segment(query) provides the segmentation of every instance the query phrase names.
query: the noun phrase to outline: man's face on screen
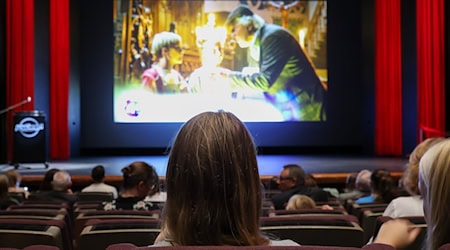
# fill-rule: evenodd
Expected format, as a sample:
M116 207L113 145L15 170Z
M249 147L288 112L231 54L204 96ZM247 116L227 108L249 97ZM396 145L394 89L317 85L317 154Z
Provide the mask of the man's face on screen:
M242 48L246 48L250 46L252 40L253 34L250 34L248 30L248 27L238 20L234 24L231 31L231 35L236 41L238 45Z

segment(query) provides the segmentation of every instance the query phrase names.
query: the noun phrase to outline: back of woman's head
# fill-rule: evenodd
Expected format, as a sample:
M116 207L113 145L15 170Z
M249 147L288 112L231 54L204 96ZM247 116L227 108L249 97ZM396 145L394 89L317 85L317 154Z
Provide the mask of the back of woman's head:
M377 169L372 172L370 181L373 194L374 192L377 196L374 202L388 203L392 201L393 199L397 197L397 186L394 180L390 174L390 172L384 169Z
M432 146L446 139L442 137L432 137L434 138L429 138L417 145L409 157L409 161L405 170L403 174L402 182L403 186L407 192L411 195L416 195L420 194L418 187L418 180L419 164L420 160L427 150Z
M427 223L427 249L437 249L442 245L450 242L450 216L449 212L450 204L450 140L447 139L431 147L423 156L419 165L419 185L424 201L424 210Z
M261 236L259 230L259 220L261 204L261 191L259 175L256 157L256 150L251 135L243 123L233 114L226 112L205 112L194 117L185 123L178 133L171 150L169 158L166 176L167 188L167 199L164 214L164 224L170 235L171 240L180 245L259 245L267 243L266 239Z
M159 190L159 178L155 170L152 166L145 162L141 161L135 161L121 170L123 175L123 186L125 190L132 189L138 186L141 182L145 184L150 187L150 191L144 195L152 195Z

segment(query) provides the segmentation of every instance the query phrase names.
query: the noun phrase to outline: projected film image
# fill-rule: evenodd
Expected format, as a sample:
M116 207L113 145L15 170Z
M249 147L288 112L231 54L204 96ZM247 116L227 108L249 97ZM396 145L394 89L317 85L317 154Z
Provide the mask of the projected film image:
M314 122L327 121L325 102L328 81L327 64L327 1L275 1L253 0L229 1L133 0L114 0L114 123L184 122L196 114L206 111L230 111L245 122Z

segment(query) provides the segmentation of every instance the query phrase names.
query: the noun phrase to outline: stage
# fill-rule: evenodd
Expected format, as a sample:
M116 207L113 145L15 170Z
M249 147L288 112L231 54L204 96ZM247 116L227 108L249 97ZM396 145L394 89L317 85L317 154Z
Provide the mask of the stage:
M307 173L315 174L338 173L344 173L355 172L364 169L374 170L380 168L384 168L392 172L402 172L407 162L407 158L397 157L376 157L346 156L306 155L260 155L258 158L259 171L261 176L278 176L282 169L283 165L290 164L297 164L303 167ZM92 168L96 165L100 164L105 166L107 176L121 176L121 169L128 164L134 161L144 161L154 166L159 176L164 177L165 175L168 156L107 156L103 157L86 157L74 158L67 161L51 161L47 162L48 168L47 170L44 163L21 163L17 170L24 176L30 176L43 175L49 168L56 168L68 171L72 175L85 175L89 176ZM6 163L0 164L0 173L15 167Z

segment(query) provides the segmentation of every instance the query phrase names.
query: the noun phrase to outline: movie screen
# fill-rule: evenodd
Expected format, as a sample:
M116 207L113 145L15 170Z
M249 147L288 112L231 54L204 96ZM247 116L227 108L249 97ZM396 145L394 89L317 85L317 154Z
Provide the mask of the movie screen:
M264 1L246 0L224 1L198 0L194 1L166 0L114 0L114 99L114 123L151 123L184 122L196 114L206 111L230 111L245 122L321 122L327 120L326 99L328 86L327 57L327 1Z

